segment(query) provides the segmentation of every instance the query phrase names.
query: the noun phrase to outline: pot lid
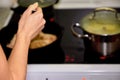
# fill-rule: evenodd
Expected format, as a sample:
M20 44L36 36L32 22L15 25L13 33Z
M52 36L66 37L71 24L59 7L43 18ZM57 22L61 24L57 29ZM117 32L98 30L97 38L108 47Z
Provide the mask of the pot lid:
M119 34L120 32L120 14L118 14L116 10L112 8L96 8L94 12L91 13L84 17L80 23L82 28L86 31L90 33L101 35L110 35Z
M36 3L34 2L38 2L39 6L43 8L46 7L50 6L56 3L57 0L18 0L18 4L23 7L27 7L31 4Z

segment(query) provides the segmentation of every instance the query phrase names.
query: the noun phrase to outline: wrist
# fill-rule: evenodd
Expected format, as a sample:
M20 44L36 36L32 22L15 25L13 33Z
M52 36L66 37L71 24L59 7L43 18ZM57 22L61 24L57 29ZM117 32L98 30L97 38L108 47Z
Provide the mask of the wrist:
M18 41L29 45L31 41L31 39L24 33L17 33L16 36L16 38Z

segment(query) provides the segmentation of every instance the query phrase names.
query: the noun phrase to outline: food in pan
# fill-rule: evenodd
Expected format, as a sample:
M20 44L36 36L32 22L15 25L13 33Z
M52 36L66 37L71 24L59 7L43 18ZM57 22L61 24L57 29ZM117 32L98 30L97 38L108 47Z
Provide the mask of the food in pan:
M54 40L55 42L57 38L56 35L47 33L40 32L31 42L30 45L30 49L34 49L44 47L54 42ZM7 46L7 47L12 48L13 48L14 44L15 44L16 36L15 34L12 39L8 45Z
M56 35L47 33L45 33L42 32L34 38L31 42L30 47L32 49L43 47L48 45L54 42L54 40L55 42L57 38Z

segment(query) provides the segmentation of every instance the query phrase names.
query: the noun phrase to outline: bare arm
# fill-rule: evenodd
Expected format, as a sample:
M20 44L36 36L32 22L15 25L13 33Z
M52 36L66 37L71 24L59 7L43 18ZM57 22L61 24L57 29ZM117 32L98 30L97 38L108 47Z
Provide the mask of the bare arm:
M6 58L4 54L4 52L0 44L0 80L11 80L10 77L11 79L10 75L11 77L8 65ZM7 78L6 76L7 73Z
M24 80L26 79L27 63L28 51L30 43L30 41L45 27L43 27L45 23L45 20L43 18L42 9L38 7L38 4L36 3L34 4L29 6L28 8L23 14L19 22L18 26L18 30L16 34L16 41L10 56L8 60L9 61L7 61L3 51L1 47L0 48L0 80ZM32 10L36 10L37 11L33 14L32 15ZM8 78L5 77L8 76ZM2 65L2 69L1 67Z

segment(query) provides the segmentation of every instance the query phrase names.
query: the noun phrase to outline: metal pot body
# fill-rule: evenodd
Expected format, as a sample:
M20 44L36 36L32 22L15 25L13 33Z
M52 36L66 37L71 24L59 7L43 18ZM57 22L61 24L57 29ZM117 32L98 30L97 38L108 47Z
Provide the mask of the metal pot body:
M86 31L80 27L79 23L77 23L71 27L72 33L79 38L84 39L84 38L88 38L90 40L91 44L91 45L95 51L99 53L103 56L107 56L111 55L120 48L119 44L120 46L120 34L110 35L101 35L90 33ZM75 31L75 28L79 28L82 29L84 34L81 34Z
M120 47L119 48L120 42L120 37L119 39L120 35L120 34L116 35L108 36L110 35L104 36L102 36L88 33L91 38L90 37L93 49L99 53L104 56L108 56L113 54L111 53L113 53L119 49Z
M86 37L90 40L91 40L92 45L95 50L99 53L100 53L104 56L105 56L109 55L113 53L120 48L119 45L120 45L119 41L120 43L120 15L116 10L112 8L107 8L108 7L104 8L96 8L93 12L89 14L84 17L83 18L79 23L77 23L71 27L71 29L74 35L75 35L80 38L84 38ZM80 28L86 33L82 35L77 33L74 28L76 27L76 28Z

